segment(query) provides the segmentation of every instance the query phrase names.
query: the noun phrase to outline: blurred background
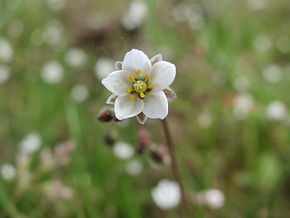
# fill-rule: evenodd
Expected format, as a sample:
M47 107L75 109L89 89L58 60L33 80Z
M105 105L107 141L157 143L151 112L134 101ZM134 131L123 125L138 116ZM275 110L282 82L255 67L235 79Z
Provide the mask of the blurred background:
M122 60L125 53L132 48L141 49L151 57L161 52L163 59L176 63L177 75L172 87L179 97L171 102L168 120L175 143L178 162L189 201L189 217L230 217L234 218L253 217L290 217L290 133L289 100L290 82L290 5L288 0L251 0L239 1L221 0L217 1L203 0L162 0L105 0L0 0L0 213L0 217L32 218L37 217L100 217L109 218L178 217L179 191L171 177L168 153L163 145L164 140L160 120L149 120L142 129L134 119L118 122L99 122L98 116L110 94L99 81L114 69L114 61Z

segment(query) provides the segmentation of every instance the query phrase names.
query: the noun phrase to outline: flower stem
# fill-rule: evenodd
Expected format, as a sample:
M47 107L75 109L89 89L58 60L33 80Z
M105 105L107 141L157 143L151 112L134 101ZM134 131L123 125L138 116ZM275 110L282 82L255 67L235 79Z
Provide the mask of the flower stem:
M182 206L181 204L180 216L181 218L188 217L186 216L187 212L187 200L184 189L180 174L179 170L177 165L175 148L173 143L172 136L170 132L168 124L166 119L164 119L163 121L162 119L162 124L165 136L166 142L166 144L168 148L171 159L171 168L174 180L178 183L180 188L181 194Z

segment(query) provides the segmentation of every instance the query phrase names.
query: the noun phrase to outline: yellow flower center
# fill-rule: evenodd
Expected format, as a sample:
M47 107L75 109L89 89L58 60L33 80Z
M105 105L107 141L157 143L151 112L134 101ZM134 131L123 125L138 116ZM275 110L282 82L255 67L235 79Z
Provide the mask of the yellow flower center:
M132 87L130 88L126 88L126 93L130 94L129 99L130 100L135 100L135 96L136 96L142 99L146 97L152 90L154 88L154 84L149 84L148 81L150 77L149 75L146 75L142 78L136 78L132 75L131 74L128 78L132 83ZM141 73L141 70L138 69L138 70L133 71L138 75Z
M147 90L147 85L145 81L139 80L137 81L132 84L134 91L136 91L138 93L142 93Z

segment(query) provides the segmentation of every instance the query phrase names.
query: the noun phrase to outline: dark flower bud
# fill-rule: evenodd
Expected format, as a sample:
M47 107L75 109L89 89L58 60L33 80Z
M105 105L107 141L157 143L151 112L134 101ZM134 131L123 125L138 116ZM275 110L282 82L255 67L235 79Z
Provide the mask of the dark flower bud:
M105 108L101 110L98 116L98 120L102 122L108 122L113 120L114 118L115 120L115 116L114 114L110 109L106 108Z

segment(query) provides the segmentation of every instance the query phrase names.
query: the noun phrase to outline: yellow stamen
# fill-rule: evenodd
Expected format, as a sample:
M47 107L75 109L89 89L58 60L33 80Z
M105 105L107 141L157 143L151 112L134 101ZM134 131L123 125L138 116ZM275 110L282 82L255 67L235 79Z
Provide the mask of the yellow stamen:
M146 86L150 89L153 89L154 88L154 84L148 84L148 86Z
M129 94L132 92L131 88L126 88L126 93Z
M130 100L133 101L135 100L135 95L131 95L131 97L130 95L128 99Z
M144 78L145 80L149 80L150 76L151 75L146 74Z
M142 91L140 94L141 99L142 98L146 97L145 96L145 95Z
M136 73L138 76L141 72L141 70L139 69L135 70L134 73Z
M134 80L135 82L135 77L131 75L129 76L129 80L133 82Z

